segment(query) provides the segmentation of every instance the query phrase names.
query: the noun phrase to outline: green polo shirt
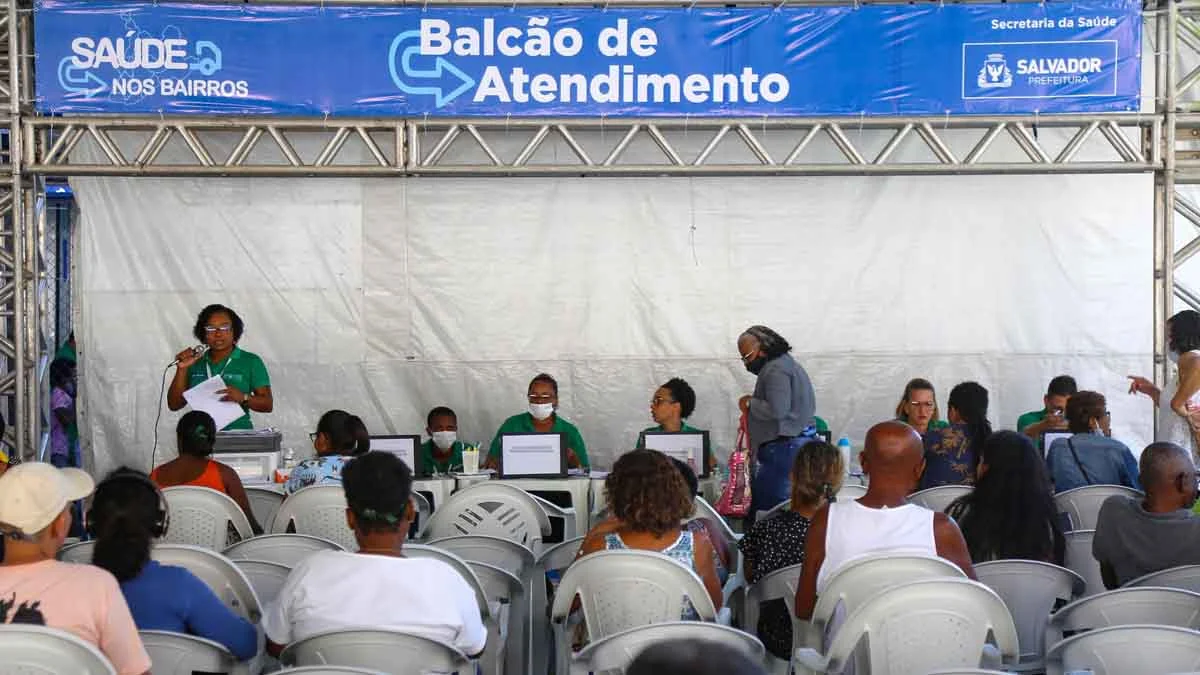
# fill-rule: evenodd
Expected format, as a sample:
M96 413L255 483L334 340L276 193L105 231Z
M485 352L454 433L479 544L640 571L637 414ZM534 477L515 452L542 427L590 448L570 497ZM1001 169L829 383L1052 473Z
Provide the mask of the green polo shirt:
M666 430L660 425L657 425L647 428L640 432L634 449L645 449L645 433L650 432L662 432ZM689 426L686 421L682 421L680 431L682 433L700 433L702 430Z
M229 355L219 363L212 363L209 352L187 370L187 376L189 389L202 383L214 375L220 374L226 384L248 394L261 387L270 387L269 375L261 358L255 354L236 347ZM226 426L224 430L254 429L249 412Z
M453 468L462 469L463 465L462 453L466 445L461 441L456 441L451 445L449 457L445 461L441 461L436 458L435 452L436 448L431 438L421 445L422 465L426 471L435 471L439 473L448 473Z
M489 457L494 459L498 458L501 450L501 435L507 433L538 433L533 424L534 420L531 414L527 412L512 416L505 421L497 431L492 440L489 451ZM567 449L574 450L579 460L581 467L585 469L589 468L589 462L583 438L577 428L559 415L555 413L553 426L549 433L564 433Z
M1046 413L1045 409L1029 412L1019 416L1017 423L1017 432L1023 432L1027 427L1045 421Z

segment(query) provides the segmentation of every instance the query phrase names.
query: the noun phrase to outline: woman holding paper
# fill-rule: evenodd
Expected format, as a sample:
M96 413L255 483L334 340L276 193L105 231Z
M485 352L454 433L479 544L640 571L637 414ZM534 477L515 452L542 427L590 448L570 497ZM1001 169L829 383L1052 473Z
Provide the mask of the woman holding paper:
M217 393L222 400L240 405L245 414L225 425L222 430L253 429L250 412L270 413L273 409L273 399L268 372L260 357L237 346L244 331L244 322L232 309L215 303L204 308L198 317L192 333L203 346L184 350L176 356L177 370L168 391L167 400L169 409L176 412L187 405L184 392L219 376L224 386Z

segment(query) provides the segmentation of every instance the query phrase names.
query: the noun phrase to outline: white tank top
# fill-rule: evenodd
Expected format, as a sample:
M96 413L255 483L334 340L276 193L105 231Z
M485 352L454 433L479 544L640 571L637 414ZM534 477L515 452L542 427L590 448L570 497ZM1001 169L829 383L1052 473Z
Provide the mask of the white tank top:
M822 593L828 580L843 566L857 558L873 555L896 553L922 555L937 557L933 525L934 511L908 503L900 507L875 509L863 506L857 500L830 503L825 546L825 559L818 574L817 593Z

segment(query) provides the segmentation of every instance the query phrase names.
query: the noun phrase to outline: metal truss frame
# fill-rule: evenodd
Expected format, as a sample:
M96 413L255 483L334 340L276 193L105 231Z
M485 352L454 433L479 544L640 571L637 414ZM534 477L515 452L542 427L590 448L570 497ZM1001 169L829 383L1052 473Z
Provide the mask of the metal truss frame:
M1154 301L1156 380L1166 375L1164 323L1177 297L1200 308L1200 292L1175 284L1173 269L1200 252L1200 236L1176 252L1173 242L1176 213L1200 228L1200 205L1177 192L1176 184L1200 184L1200 104L1182 103L1188 92L1200 90L1200 67L1178 76L1181 45L1200 56L1200 0L1147 0L1147 21L1155 34L1155 104L1153 113L974 117L695 119L498 118L462 119L297 119L268 117L90 116L44 117L33 114L31 16L25 0L6 0L0 25L0 103L5 105L11 150L0 157L0 399L8 402L18 454L29 459L43 442L45 365L55 345L47 284L53 282L53 259L40 186L46 176L377 176L406 177L501 176L606 176L900 175L1149 173L1154 175ZM237 4L380 5L515 5L528 0L245 0ZM603 6L727 6L727 0L612 0ZM738 5L761 6L844 4L845 0L748 0ZM1052 128L1065 143L1055 148L1038 136ZM556 0L555 5L596 6L595 0ZM994 152L1005 143L1010 152ZM219 3L231 0L188 0Z

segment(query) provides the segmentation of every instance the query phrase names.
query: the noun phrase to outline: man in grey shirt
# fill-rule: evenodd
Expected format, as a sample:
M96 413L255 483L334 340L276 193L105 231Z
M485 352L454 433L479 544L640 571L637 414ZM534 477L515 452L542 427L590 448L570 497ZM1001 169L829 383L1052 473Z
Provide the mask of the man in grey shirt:
M1161 442L1151 444L1142 453L1139 465L1140 481L1146 493L1145 499L1114 496L1104 502L1099 513L1093 544L1093 556L1100 562L1102 575L1106 587L1112 589L1145 574L1184 565L1200 564L1200 518L1190 511L1197 498L1197 471L1187 451L1174 443Z

